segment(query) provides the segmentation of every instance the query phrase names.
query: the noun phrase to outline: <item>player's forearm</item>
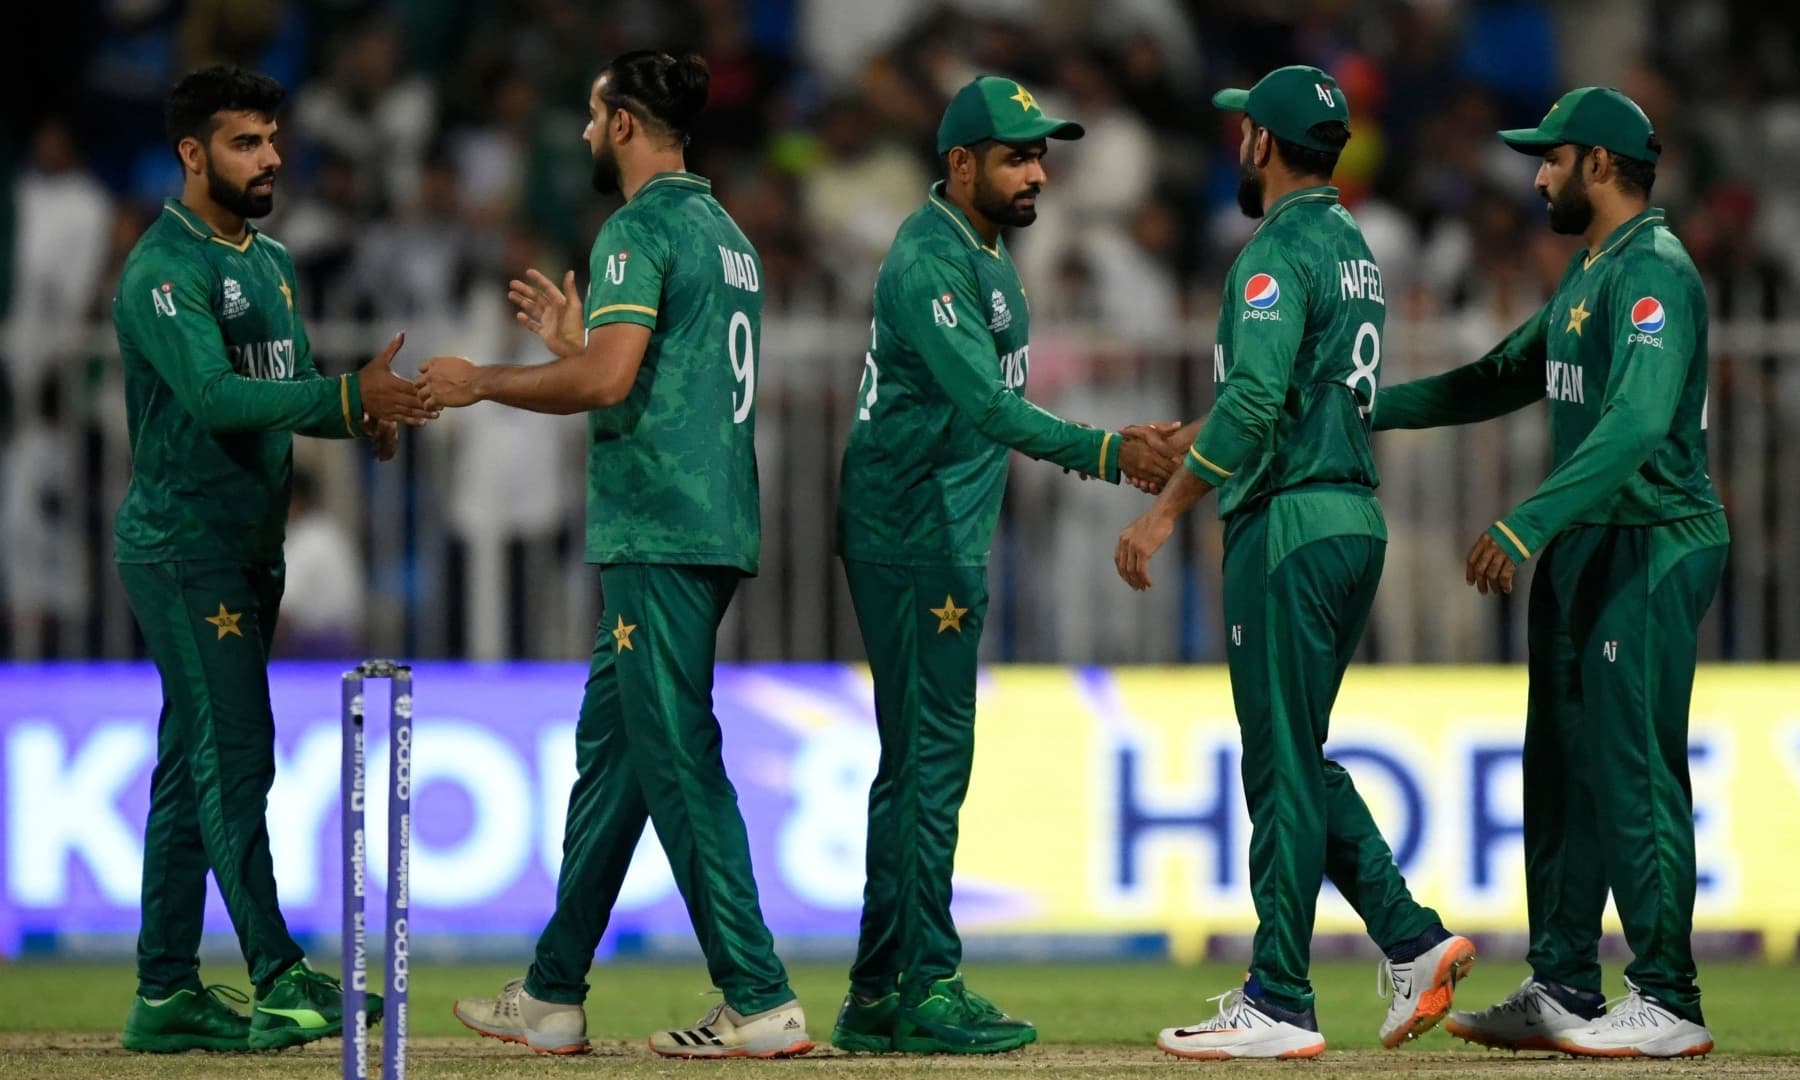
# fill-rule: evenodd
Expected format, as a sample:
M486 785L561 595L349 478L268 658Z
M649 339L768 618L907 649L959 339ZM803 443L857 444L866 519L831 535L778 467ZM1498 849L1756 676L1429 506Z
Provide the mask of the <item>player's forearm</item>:
M1244 389L1241 385L1228 384L1209 415L1200 425L1185 460L1188 470L1215 485L1235 472L1265 441L1277 418L1278 405Z
M357 436L362 407L359 379L355 374L327 380L315 379L288 381L251 379L223 371L183 402L205 430L214 433L286 431L346 438Z
M595 362L583 355L559 358L544 364L517 366L482 366L477 368L472 388L477 398L543 414L565 415L612 407L625 399L630 389L631 379L617 377L604 362Z
M1489 530L1492 536L1517 561L1528 559L1542 549L1543 545L1583 513L1617 492L1654 452L1667 432L1668 419L1610 405L1589 435L1566 461L1553 470L1536 492Z
M1189 512L1198 501L1214 489L1215 485L1204 476L1190 469L1175 470L1152 506L1150 513L1172 521Z
M1087 427L1058 417L1009 392L997 391L975 418L976 426L985 436L1031 457L1116 483L1119 478L1120 436L1115 432Z

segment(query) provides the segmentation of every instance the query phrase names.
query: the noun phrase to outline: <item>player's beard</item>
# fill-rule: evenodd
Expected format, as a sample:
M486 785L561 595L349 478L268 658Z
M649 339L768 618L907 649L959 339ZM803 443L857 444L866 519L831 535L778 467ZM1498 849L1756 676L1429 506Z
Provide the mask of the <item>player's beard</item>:
M1586 232L1592 222L1594 209L1588 194L1585 179L1581 172L1579 160L1570 177L1554 196L1547 196L1549 224L1553 232L1563 235L1580 235Z
M249 190L250 186L261 181L274 179L275 173L271 170L252 178L244 187L233 185L228 179L216 172L209 158L206 163L206 172L209 198L216 204L235 215L247 219L255 219L267 216L273 209L273 191L266 195L254 195Z
M615 152L610 142L603 142L599 150L594 154L590 182L594 191L603 195L609 195L620 191L622 186L618 160Z
M1003 227L1027 227L1035 221L1037 214L1035 205L1023 206L1017 201L1028 196L1036 197L1041 189L1036 185L1031 185L1011 196L1003 194L990 185L984 172L977 171L972 198L975 209L989 220Z
M1263 180L1247 157L1240 157L1240 172L1236 194L1236 198L1241 211L1250 219L1261 219L1265 213L1264 196L1265 190Z

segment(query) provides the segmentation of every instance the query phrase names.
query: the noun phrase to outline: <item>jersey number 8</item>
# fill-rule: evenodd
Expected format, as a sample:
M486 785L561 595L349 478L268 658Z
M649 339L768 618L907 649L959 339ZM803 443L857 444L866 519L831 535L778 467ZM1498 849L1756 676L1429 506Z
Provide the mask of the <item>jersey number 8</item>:
M731 366L736 380L744 385L741 398L737 391L733 392L733 424L742 424L749 418L753 405L755 386L754 336L748 316L742 311L732 313L728 329L728 346ZM739 336L742 330L742 344L740 349Z
M1381 354L1381 345L1379 332L1373 323L1365 322L1359 328L1353 343L1351 361L1354 369L1345 382L1354 391L1359 390L1359 384L1366 384L1367 404L1359 405L1359 414L1366 419L1372 410L1377 390L1377 375ZM1363 358L1365 339L1369 346L1366 364Z

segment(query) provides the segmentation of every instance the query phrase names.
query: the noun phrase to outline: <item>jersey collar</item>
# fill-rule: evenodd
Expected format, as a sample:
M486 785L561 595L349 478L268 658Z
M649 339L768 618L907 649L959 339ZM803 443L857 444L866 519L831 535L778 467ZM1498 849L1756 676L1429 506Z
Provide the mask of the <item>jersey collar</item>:
M931 186L928 202L951 221L971 246L998 258L1000 254L998 242L992 247L980 243L979 235L968 220L965 214L944 196L945 181L939 180Z
M1664 209L1659 207L1648 207L1616 228L1604 241L1599 251L1584 257L1583 269L1587 270L1599 260L1608 254L1622 247L1634 236L1647 226L1664 223L1666 217Z
M164 212L170 214L199 239L214 242L240 252L247 251L258 231L250 222L246 221L246 234L243 241L234 243L220 236L207 224L175 198L165 198L163 205Z
M1339 190L1334 186L1317 186L1297 189L1283 196L1270 206L1255 231L1259 231L1283 211L1296 203L1305 202L1329 201L1334 203L1339 200Z
M712 189L710 180L697 174L686 172L665 172L655 174L640 187L633 197L635 199L655 187L664 186L674 189L704 192L710 194Z

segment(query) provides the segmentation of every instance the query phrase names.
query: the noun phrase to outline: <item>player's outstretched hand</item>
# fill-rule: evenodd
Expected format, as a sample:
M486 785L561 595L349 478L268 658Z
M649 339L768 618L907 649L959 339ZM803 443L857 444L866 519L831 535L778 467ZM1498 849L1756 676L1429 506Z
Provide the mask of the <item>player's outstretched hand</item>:
M1160 491L1180 460L1172 458L1141 436L1125 435L1121 446L1119 463L1122 476L1133 485L1146 492L1155 493Z
M397 334L380 353L358 372L364 412L378 421L395 421L412 426L422 426L437 415L436 410L428 407L421 399L414 383L392 372L392 363L404 340L404 332Z
M519 323L536 334L556 356L565 357L579 354L585 350L585 323L582 299L576 287L574 270L566 272L560 288L537 269L527 269L524 280L514 279L509 282L508 298L518 309L516 317Z
M429 357L421 366L419 380L422 398L434 408L453 408L467 406L480 399L475 386L480 368L466 357L450 355Z
M362 423L364 433L371 441L374 454L377 460L383 462L392 460L397 451L398 437L398 425L393 421L384 421L376 419L365 412Z
M1115 553L1115 566L1121 578L1134 590L1142 591L1150 588L1149 564L1154 555L1173 533L1174 519L1152 508L1132 523L1120 534Z
M1466 582L1476 587L1482 595L1504 593L1511 594L1516 567L1511 558L1485 531L1477 541L1469 554L1466 569Z

